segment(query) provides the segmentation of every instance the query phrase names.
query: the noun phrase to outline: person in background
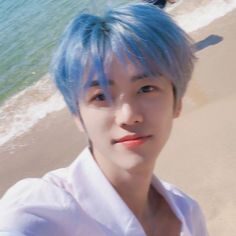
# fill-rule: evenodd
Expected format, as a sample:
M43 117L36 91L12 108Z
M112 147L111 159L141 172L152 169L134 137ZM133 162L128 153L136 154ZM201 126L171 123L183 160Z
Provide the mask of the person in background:
M162 9L163 8L165 7L167 2L172 3L172 4L176 2L176 0L143 0L143 2L151 3L158 6L158 7Z
M102 16L83 13L74 18L65 31L53 60L53 76L57 86L62 94L75 122L80 130L85 133L88 139L88 145L70 166L49 172L41 178L25 179L19 182L8 190L0 201L0 236L158 236L206 236L207 232L203 215L197 202L173 185L158 178L153 172L156 161L170 135L174 119L180 115L183 97L193 70L195 58L190 38L166 13L151 4L137 3L122 6L109 10ZM173 156L176 160L181 157Z

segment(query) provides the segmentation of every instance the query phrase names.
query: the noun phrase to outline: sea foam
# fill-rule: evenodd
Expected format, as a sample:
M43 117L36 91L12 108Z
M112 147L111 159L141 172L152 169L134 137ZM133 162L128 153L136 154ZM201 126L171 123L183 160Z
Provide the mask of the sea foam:
M192 32L197 30L209 24L213 21L225 15L231 11L236 8L236 0L212 0L207 3L208 4L200 5L199 6L199 7L192 11L188 13L177 15L175 18L179 25L188 32Z
M14 96L10 99L4 104L0 108L0 146L7 142L11 139L16 137L26 132L36 124L40 120L47 116L49 113L63 109L65 105L61 95L56 90L49 77L50 76L45 76L45 77L32 86L31 86Z

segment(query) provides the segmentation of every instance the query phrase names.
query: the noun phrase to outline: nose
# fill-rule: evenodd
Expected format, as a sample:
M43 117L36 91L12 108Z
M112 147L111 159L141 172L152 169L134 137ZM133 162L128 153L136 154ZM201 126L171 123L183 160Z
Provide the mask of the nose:
M122 126L131 126L135 124L142 123L143 121L143 116L141 113L140 109L136 108L138 107L129 103L122 103L116 110L115 114L115 118L117 125Z

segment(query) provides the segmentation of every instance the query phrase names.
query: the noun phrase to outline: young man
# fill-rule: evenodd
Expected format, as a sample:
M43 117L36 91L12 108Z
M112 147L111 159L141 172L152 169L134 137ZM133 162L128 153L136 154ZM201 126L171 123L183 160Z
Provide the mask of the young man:
M85 14L80 15L71 22L65 32L54 60L54 77L59 90L61 91L79 129L86 133L90 144L69 167L50 172L40 179L30 179L22 180L8 191L0 202L0 235L68 236L73 235L120 236L124 235L129 236L159 235L166 236L207 236L204 220L198 204L175 187L158 179L152 172L157 158L168 138L171 130L173 119L179 116L182 104L182 99L193 69L194 56L189 38L164 12L149 4L130 4L107 12L104 16Z

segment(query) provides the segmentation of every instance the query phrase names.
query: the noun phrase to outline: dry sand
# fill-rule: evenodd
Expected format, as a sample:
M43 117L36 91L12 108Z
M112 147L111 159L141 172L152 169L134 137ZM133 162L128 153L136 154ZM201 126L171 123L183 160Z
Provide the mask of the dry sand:
M185 100L186 104L184 114L176 120L172 135L157 164L155 171L161 177L175 184L199 201L205 214L210 235L215 236L231 236L236 235L235 219L236 219L236 136L236 88L235 71L236 65L235 61L236 45L236 10L215 22L205 28L193 34L194 39L198 41L208 37L212 34L223 37L223 40L217 44L206 48L196 53L199 58L193 78Z
M236 235L236 228L234 224L236 217L236 147L234 143L236 139L236 95L235 91L236 85L235 74L236 30L236 10L215 22L210 25L192 34L196 41L202 40L213 34L216 35L202 43L203 47L209 44L217 38L222 37L222 41L217 44L206 47L197 53L199 60L185 100L185 107L182 117L176 120L172 135L156 166L155 172L164 179L175 184L198 200L203 209L207 222L210 234L216 236L230 236ZM71 122L71 118L67 111L63 110L52 114L37 124L31 131L0 148L0 195L10 186L18 180L25 177L40 176L49 170L65 166L75 158L86 142L85 138L77 132L75 125Z

